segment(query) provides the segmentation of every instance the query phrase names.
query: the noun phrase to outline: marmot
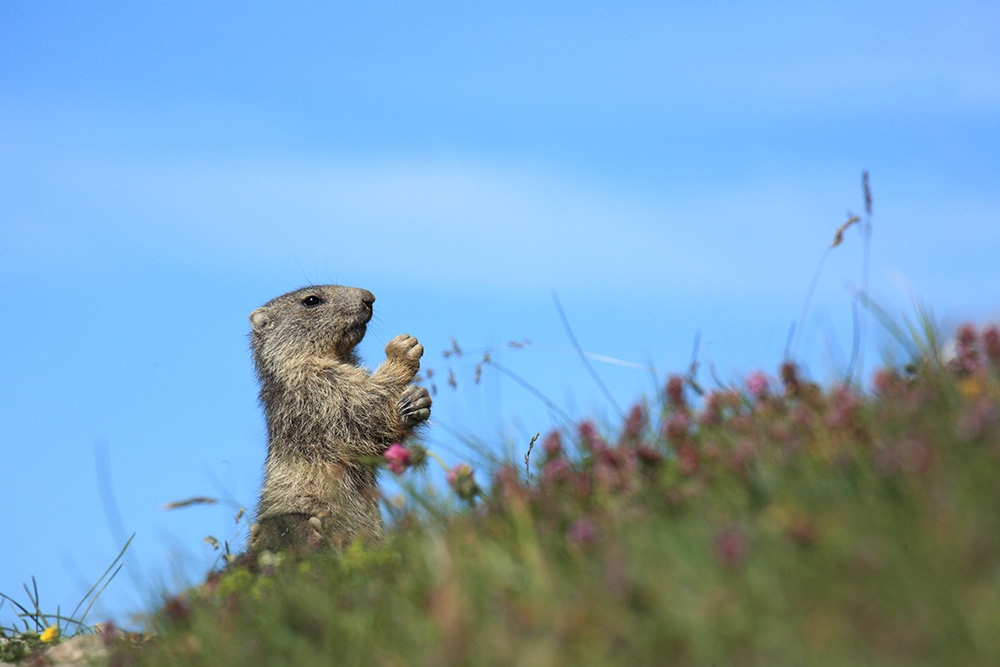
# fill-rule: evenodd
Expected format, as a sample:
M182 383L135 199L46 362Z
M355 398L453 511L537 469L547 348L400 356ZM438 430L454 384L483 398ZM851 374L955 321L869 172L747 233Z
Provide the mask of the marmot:
M278 550L313 551L325 548L342 548L356 536L377 541L384 533L376 486L377 460L391 444L402 441L430 416L431 399L426 389L412 385L424 349L415 338L403 333L386 344L386 360L373 374L361 366L354 348L362 339L373 313L374 294L367 290L336 285L309 286L278 297L251 313L251 347L260 384L260 402L267 418L268 448L256 521L250 531L249 554Z

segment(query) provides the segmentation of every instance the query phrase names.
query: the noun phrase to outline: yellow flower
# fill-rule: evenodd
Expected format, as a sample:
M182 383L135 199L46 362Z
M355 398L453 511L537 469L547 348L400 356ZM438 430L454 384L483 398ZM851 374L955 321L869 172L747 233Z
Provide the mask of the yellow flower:
M59 636L59 630L57 626L53 625L47 628L40 636L41 642L51 642Z
M985 379L979 375L960 379L957 383L959 391L965 398L972 400L977 398L983 395L987 389Z

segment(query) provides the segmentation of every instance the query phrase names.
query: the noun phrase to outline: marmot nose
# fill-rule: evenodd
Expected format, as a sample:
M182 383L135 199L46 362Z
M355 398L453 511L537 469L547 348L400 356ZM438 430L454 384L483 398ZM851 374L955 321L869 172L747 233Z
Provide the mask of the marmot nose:
M367 290L362 290L361 299L366 306L371 307L373 303L376 299L373 293Z

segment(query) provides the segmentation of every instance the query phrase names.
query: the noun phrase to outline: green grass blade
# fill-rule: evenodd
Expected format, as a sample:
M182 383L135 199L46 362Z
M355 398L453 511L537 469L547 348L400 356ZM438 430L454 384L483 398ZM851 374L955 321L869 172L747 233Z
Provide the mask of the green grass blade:
M137 533L133 533L126 542L116 557L100 577L95 582L76 606L70 616L75 617L78 610L97 588L108 574L123 557L127 549ZM100 590L91 602L87 607L81 619L85 618L87 613L95 600L100 594ZM118 570L115 570L115 574L122 568L119 565ZM102 592L105 587L101 587Z

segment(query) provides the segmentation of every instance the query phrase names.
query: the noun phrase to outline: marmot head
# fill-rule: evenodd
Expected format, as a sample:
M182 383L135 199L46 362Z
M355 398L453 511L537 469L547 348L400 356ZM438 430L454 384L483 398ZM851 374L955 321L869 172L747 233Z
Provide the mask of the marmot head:
M363 339L373 312L374 295L369 290L335 285L323 285L306 287L277 297L251 313L249 317L252 327L250 338L258 371L278 371L308 357L333 357L348 362L356 362L352 349Z

